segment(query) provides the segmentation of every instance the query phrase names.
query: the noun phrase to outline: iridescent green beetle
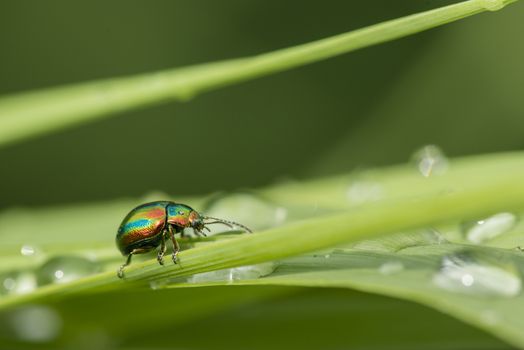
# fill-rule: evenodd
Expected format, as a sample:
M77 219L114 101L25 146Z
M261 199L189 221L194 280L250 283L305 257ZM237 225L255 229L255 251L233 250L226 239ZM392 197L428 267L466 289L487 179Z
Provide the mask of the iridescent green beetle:
M204 229L210 230L205 226L212 224L223 224L231 227L236 226L248 232L253 232L245 226L235 222L202 215L187 205L168 201L156 201L143 204L130 211L119 226L116 238L116 244L123 255L128 257L125 262L118 270L118 277L122 278L124 268L131 263L132 256L135 254L140 254L148 252L160 246L157 258L159 264L163 265L163 260L166 250L166 240L170 238L173 245L172 261L177 264L177 255L180 249L175 237L176 232L183 234L183 228L192 228L196 234L205 236Z

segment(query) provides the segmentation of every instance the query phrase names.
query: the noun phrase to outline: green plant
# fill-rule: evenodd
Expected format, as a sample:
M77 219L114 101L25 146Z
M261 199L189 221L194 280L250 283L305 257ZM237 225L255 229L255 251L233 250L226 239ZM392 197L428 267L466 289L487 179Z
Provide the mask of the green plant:
M130 201L54 209L5 211L0 219L3 283L7 296L0 298L0 308L22 307L36 303L50 304L76 325L66 325L65 339L56 340L61 345L75 343L80 332L100 322L113 333L125 337L136 332L145 336L161 323L181 324L239 304L296 293L296 286L349 288L414 301L448 314L485 331L514 346L524 347L520 309L524 307L520 281L524 265L522 253L514 248L524 244L520 223L481 245L468 241L460 231L464 221L483 218L499 212L510 212L520 215L524 209L524 189L520 184L524 171L524 156L519 153L475 157L453 160L445 173L424 177L411 166L401 166L308 182L278 185L254 192L247 200L266 208L267 226L276 226L253 235L221 235L185 243L196 246L180 253L181 265L158 266L153 258L129 267L125 283L116 278L115 270L122 260L108 235L113 234L115 224L136 202ZM7 97L0 101L0 142L4 144L129 109L170 99L184 100L204 91L290 68L407 35L486 10L499 9L511 1L473 0L388 22L325 40L256 57L210 64L154 74L79 85ZM455 267L461 277L470 274L473 281L452 280L445 288L435 280L444 269L442 261L460 259ZM58 282L69 273L60 269L71 264L71 256L84 258L71 271L88 276L63 284ZM78 315L88 313L87 303L98 305L100 310L111 310L111 321L90 315L83 320ZM476 282L478 267L487 269L506 286L498 287L482 280ZM15 292L28 276L37 278L42 286L24 294ZM288 214L283 225L275 225L273 216L278 208ZM364 184L361 196L355 200L349 193L351 186ZM466 332L464 343L472 348L478 345L478 338ZM176 321L171 319L173 311L161 305L177 300ZM218 208L235 215L234 200ZM255 265L246 277L233 267ZM207 198L186 198L193 206L203 205ZM29 244L23 257L18 252L19 244ZM57 259L55 269L46 269L45 263ZM505 346L488 337L488 345ZM282 288L264 288L259 285L286 286ZM250 285L234 289L224 285ZM195 279L194 274L212 272Z

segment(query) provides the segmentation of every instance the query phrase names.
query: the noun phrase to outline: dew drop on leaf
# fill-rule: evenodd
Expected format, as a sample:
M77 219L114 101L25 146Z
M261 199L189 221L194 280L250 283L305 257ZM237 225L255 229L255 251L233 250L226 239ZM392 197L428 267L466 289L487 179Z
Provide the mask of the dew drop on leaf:
M20 253L24 256L34 256L36 252L36 248L34 246L30 245L23 245L20 250Z
M442 151L437 146L433 145L427 145L416 151L412 156L412 160L416 166L417 170L425 177L430 177L436 175L442 175L447 171L448 167L448 160Z
M518 220L516 215L508 212L502 212L483 219L468 223L462 224L462 229L467 239L472 243L479 244L492 239L511 230L516 224Z
M58 257L53 257L43 264L36 272L37 280L38 285L44 285L54 283L67 283L80 278L85 277L98 272L100 268L99 264L95 261L81 257L75 256L60 256Z
M226 281L231 283L235 281L255 279L269 275L274 272L277 266L276 262L268 262L254 265L241 266L234 268L214 271L196 274L188 278L188 282L193 283L220 282Z
M522 286L522 282L519 274L514 265L510 262L503 262L503 259L484 256L480 254L458 253L456 254L444 256L438 271L433 277L433 282L437 287L456 293L485 296L514 297L520 293Z
M35 275L31 272L27 271L21 272L12 272L2 276L1 281L0 290L0 294L8 295L19 294L26 294L31 292L37 287L37 283Z

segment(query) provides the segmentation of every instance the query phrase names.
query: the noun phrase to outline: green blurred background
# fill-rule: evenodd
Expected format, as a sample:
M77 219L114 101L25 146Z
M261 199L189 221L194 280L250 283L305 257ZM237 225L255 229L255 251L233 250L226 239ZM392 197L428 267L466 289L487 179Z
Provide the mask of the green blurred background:
M186 103L172 103L123 114L0 149L0 208L52 205L139 197L153 190L176 195L198 195L217 191L264 186L288 178L307 179L369 167L406 162L417 148L429 143L438 145L450 156L522 149L524 124L522 99L524 42L519 36L524 30L524 1L496 13L486 13L400 40L355 52L319 63L204 94ZM5 94L82 81L147 72L198 63L257 54L318 39L401 16L449 4L454 1L413 0L313 1L214 0L99 1L81 2L49 1L0 1L0 94ZM391 341L405 345L401 348L448 348L447 337L453 338L452 346L465 342L476 349L506 347L493 338L448 317L421 306L384 297L342 290L293 289L277 288L276 298L243 304L227 309L228 304L217 301L227 311L191 322L181 322L179 340L163 337L173 332L170 324L151 323L151 338L148 328L121 343L123 348L167 347L172 342L184 347L243 348L245 344L265 348L277 338L284 348L299 346L307 349L327 345L314 336L316 332L333 340L328 347L387 348ZM118 341L118 323L111 321L115 338L97 338L99 314L89 314L91 305L99 303L97 295L57 306L65 320L66 342L73 348L96 348L113 348ZM210 288L199 291L157 295L160 304L198 297L193 305L209 299ZM148 290L126 295L128 305L137 305L152 294ZM188 338L182 335L219 325L208 337ZM219 297L243 298L251 292L221 289ZM119 314L118 306L107 304L107 314ZM156 302L145 305L154 314ZM432 325L420 323L419 319L432 320ZM201 309L211 308L212 300Z
M524 4L518 3L498 13L486 13L420 34L297 69L204 94L187 103L171 103L128 113L0 149L2 180L0 184L0 206L4 207L66 203L139 196L153 189L177 195L209 193L213 191L266 185L283 178L307 178L348 171L355 168L406 162L413 151L424 144L435 143L451 156L519 149L524 146L521 130L524 125L520 95L524 74L521 68L524 44L517 36L524 28L521 16ZM318 39L382 21L447 4L453 1L390 0L324 2L241 0L215 1L102 1L76 2L54 1L10 1L0 3L1 80L0 93L4 94L107 77L120 76L260 53Z

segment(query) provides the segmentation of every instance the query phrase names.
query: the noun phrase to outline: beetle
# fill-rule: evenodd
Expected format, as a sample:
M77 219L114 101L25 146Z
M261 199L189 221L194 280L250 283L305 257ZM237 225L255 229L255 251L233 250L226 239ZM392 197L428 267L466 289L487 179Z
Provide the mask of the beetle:
M123 220L118 229L116 237L116 243L122 255L126 256L126 262L119 267L117 274L119 278L123 277L124 268L130 264L133 255L138 254L146 253L160 246L157 258L159 264L164 265L163 258L166 251L166 241L169 237L173 245L172 259L175 264L177 263L177 256L180 249L179 245L175 238L175 233L181 233L182 238L184 236L183 228L192 228L197 236L205 236L204 229L210 231L207 225L214 224L223 224L230 227L238 227L249 233L253 232L249 228L241 224L235 222L203 215L187 205L170 201L155 201L140 205L131 210Z

